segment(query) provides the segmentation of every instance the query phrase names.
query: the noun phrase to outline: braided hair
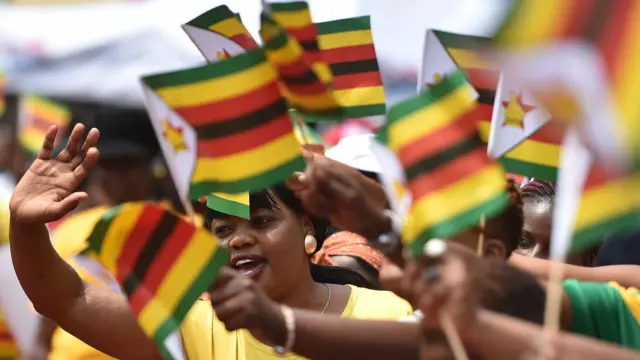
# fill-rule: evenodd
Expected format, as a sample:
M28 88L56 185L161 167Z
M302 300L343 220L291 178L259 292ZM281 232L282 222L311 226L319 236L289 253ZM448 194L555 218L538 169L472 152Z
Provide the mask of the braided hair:
M554 202L556 188L554 183L549 181L543 181L533 180L526 184L522 189L522 195L523 199L526 199L538 201L546 201L552 203Z
M517 248L522 235L522 231L524 223L523 210L523 198L518 188L513 180L508 178L506 188L509 199L508 206L498 215L487 220L485 231L492 236L503 240L508 254L509 254Z

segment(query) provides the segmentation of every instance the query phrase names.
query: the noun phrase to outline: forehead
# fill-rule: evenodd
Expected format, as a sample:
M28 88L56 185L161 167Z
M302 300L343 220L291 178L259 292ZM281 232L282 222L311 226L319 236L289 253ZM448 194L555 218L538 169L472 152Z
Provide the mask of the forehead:
M550 231L552 219L553 209L552 203L544 202L526 201L523 206L524 224L525 230L530 231L535 230L533 229L540 230L546 229Z

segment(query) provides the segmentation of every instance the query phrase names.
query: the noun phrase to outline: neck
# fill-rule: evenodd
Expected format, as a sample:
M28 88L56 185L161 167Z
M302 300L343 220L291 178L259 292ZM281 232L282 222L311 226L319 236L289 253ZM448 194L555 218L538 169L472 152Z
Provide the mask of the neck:
M282 298L277 300L278 301L291 307L308 310L321 311L324 309L327 304L328 298L328 292L327 288L324 284L315 282L312 278L309 270L302 272L295 286L289 289L289 291Z

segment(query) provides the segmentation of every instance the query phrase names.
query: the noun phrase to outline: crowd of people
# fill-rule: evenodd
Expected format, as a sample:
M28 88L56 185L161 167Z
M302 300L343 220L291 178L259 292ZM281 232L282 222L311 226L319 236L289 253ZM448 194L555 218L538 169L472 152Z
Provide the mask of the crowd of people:
M547 279L551 262L547 260L555 194L553 183L533 180L523 186L505 178L510 205L484 223L446 240L444 254L426 254L417 260L406 256L396 233L381 183L369 163L376 158L362 150L356 160L350 151L304 152L308 168L285 182L250 195L250 219L231 216L195 203L208 230L229 247L231 258L210 288L191 309L180 327L181 344L187 359L277 359L283 350L288 358L339 359L450 359L456 356L445 332L442 314L447 313L471 359L514 359L524 356L591 359L635 359L640 348L640 296L636 265L594 266L600 248L574 255L564 266L561 331L545 343L542 329ZM50 128L40 153L18 180L10 202L10 244L16 273L35 309L42 315L36 345L21 355L26 359L160 359L156 345L141 330L121 290L87 271L74 259L96 220L110 207L132 201L148 200L171 203L171 196L150 169L159 149L144 113L127 110L109 110L74 125L57 147L55 143L57 128Z

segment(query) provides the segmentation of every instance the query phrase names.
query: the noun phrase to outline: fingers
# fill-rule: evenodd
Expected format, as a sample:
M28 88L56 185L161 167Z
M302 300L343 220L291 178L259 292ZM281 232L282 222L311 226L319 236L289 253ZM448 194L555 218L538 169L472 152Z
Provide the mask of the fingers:
M79 204L80 202L85 200L88 198L88 194L85 192L76 192L71 194L59 202L53 204L51 210L52 213L48 221L54 221L59 219L75 209Z
M39 153L38 154L38 159L46 160L51 159L53 152L56 138L58 130L57 126L54 125L49 127L46 133L44 141Z
M86 155L79 166L78 166L73 170L75 178L81 181L86 177L90 169L95 165L97 161L99 156L99 152L97 148L93 147L89 148Z
M80 147L80 143L83 137L85 128L83 124L79 123L73 128L66 145L65 149L61 151L59 155L57 156L57 160L64 162L70 162L77 154Z
M210 292L217 291L215 290L223 287L234 278L238 276L238 272L227 266L223 266L216 278L214 283L210 286Z
M211 302L214 307L219 304L223 303L237 295L237 294L254 285L251 279L243 276L234 276L231 280L225 283L224 286L220 286L210 292Z
M89 149L96 147L100 136L99 130L93 127L89 132L83 145L80 152L71 160L71 164L73 168L74 168L81 164L88 153Z

